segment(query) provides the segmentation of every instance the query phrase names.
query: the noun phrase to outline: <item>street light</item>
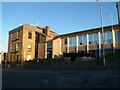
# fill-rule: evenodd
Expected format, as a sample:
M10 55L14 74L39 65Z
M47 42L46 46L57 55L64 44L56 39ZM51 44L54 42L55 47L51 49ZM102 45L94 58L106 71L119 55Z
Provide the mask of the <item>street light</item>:
M105 68L105 56L104 43L104 34L103 21L102 11L102 7L99 2L98 0L95 1L98 3L98 4L100 8L100 18L102 30L102 41L101 39L102 43L102 47L103 55L102 53L103 57L103 65Z
M116 6L118 15L118 22L120 25L120 11L119 8L120 10L119 6L119 2L116 2Z

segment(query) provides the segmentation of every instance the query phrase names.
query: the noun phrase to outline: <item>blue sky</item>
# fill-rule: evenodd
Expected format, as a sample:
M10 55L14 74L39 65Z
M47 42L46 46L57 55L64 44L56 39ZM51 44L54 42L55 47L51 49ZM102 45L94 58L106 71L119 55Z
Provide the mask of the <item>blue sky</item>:
M100 27L100 16L98 3L94 2L54 2L15 2L17 3L11 2L3 2L2 5L2 43L2 47L0 44L0 51L7 51L8 41L8 33L10 30L19 26L19 24L32 24L37 25L37 21L40 27L50 26L52 31L53 31L59 34L64 34L72 32L80 31L94 28L99 27ZM103 22L104 26L111 25L110 16L112 13L113 20L113 24L117 24L118 22L116 4L115 6L115 2L100 2L101 6L103 6Z

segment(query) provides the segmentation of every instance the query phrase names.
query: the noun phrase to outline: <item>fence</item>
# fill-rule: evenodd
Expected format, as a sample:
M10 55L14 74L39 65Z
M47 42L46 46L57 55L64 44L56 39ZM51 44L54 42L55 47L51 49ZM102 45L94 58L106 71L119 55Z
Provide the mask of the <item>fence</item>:
M98 61L93 58L80 58L76 59L76 60L75 62L71 61L70 60L69 58L63 59L65 58L59 58L57 59L36 59L24 62L22 65L21 64L11 63L10 63L6 66L10 67L14 67L18 66L16 67L20 66L21 68L21 66L25 68L28 69L101 69L103 68L103 64L102 60L98 60ZM120 60L109 60L107 61L106 62L106 68L112 69L116 69L120 68Z

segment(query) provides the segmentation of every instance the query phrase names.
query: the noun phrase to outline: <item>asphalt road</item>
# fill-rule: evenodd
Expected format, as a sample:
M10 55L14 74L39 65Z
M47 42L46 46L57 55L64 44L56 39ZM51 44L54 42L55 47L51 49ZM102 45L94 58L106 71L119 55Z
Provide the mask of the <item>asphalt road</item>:
M2 88L119 88L120 86L120 71L118 70L33 70L15 69L3 69L2 72Z

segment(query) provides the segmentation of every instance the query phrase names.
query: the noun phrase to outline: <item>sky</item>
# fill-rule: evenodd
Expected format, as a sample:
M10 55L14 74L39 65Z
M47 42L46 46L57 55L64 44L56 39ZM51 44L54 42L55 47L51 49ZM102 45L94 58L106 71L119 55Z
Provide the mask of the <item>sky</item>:
M7 51L8 49L8 35L9 31L19 26L19 24L30 24L37 25L41 27L50 26L52 31L53 31L59 34L63 34L80 31L86 30L99 27L101 26L100 23L100 8L97 2L2 2L2 42L0 46L0 51ZM110 16L111 14L113 18L113 24L118 24L118 18L117 14L116 3L114 2L100 2L101 5L103 9L103 25L106 26L111 25L111 21Z

